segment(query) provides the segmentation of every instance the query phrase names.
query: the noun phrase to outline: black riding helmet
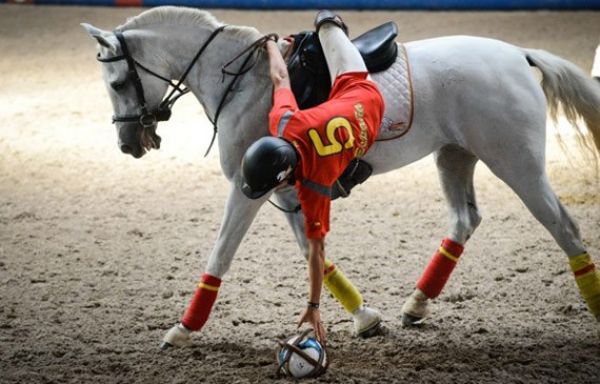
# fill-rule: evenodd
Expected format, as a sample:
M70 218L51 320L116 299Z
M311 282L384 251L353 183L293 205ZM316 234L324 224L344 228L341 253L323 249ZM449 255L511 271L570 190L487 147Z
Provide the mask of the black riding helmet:
M263 137L252 144L247 150L242 160L242 191L249 199L256 199L264 195L283 181L293 172L298 162L298 156L294 148L290 143L283 139L275 137Z

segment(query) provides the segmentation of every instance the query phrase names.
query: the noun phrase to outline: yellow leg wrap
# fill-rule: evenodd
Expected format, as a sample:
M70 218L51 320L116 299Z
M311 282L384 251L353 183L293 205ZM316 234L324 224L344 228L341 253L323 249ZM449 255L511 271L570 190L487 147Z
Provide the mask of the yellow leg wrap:
M575 275L576 282L582 296L586 302L591 313L600 321L600 272L595 267L589 254L583 252L583 254L570 258L570 266Z
M324 284L332 294L341 304L347 312L352 313L363 304L363 299L360 293L357 289L347 278L330 260L325 260L325 265Z

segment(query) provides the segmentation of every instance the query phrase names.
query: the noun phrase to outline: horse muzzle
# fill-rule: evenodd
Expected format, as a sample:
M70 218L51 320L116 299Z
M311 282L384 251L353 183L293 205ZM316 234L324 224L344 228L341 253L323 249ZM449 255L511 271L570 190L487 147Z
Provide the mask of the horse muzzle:
M141 132L140 141L142 148L146 151L153 149L160 149L161 137L156 134L156 123L155 125L142 128Z
M118 127L118 145L122 153L131 155L135 158L141 158L147 151L160 148L161 138L156 133L156 124L145 127L139 124L124 124Z

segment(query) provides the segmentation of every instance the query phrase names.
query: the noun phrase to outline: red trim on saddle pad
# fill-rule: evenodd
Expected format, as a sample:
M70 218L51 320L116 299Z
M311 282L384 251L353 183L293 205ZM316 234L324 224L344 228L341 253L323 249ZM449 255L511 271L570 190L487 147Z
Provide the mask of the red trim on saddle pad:
M194 296L185 313L180 322L187 328L193 331L197 331L201 329L206 322L212 309L212 307L217 298L218 290L221 284L221 279L205 273L201 278L198 287L195 292Z
M438 249L433 256L417 283L417 288L423 292L428 298L436 298L441 292L456 265L456 262L442 253L442 249ZM464 248L461 244L455 242L450 239L446 238L442 241L441 248L456 259L460 257Z

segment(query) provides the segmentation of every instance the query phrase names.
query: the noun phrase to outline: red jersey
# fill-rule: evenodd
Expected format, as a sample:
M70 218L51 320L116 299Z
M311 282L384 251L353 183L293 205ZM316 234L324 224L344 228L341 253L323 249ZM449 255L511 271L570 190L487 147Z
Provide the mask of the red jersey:
M307 237L313 239L323 238L329 230L329 217L331 197L331 187L354 158L363 156L375 140L383 116L384 108L383 99L375 83L367 79L367 73L344 73L336 78L327 101L311 109L300 110L291 89L281 88L274 93L274 103L269 116L269 125L271 134L285 139L294 145L300 157L295 173L297 190L305 219L305 229Z

